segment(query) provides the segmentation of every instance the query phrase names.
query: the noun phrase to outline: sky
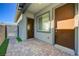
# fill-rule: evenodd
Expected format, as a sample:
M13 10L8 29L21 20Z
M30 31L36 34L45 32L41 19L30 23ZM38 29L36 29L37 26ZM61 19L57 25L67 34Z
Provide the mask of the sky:
M15 19L16 11L16 4L14 3L0 3L0 23L4 23L9 24L14 23Z

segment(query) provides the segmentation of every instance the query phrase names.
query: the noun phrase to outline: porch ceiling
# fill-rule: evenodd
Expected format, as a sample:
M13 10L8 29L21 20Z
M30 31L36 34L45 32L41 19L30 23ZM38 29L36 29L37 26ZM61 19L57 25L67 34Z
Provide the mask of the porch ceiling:
M34 14L38 12L44 8L51 4L52 3L33 3L28 7L27 11L29 11Z

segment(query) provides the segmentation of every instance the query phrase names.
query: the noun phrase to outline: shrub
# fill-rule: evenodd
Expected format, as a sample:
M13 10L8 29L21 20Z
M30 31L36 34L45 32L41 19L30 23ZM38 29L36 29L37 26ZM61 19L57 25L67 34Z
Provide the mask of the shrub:
M16 39L19 43L20 42L23 40L19 37L16 37Z

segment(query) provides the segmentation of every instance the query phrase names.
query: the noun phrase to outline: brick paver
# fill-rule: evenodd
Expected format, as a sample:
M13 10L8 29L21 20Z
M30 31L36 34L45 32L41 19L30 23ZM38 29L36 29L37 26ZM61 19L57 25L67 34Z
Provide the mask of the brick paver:
M69 56L69 54L63 52L57 49L51 45L42 41L34 39L28 39L28 40L20 42L21 43L15 42L15 39L13 43L11 42L14 40L10 40L9 45L7 51L6 56Z

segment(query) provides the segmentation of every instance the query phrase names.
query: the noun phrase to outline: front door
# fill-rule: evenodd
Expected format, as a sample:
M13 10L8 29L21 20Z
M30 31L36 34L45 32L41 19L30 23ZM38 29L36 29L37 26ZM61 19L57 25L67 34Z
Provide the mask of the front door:
M27 38L29 39L30 38L34 38L34 19L30 18L28 18L27 21Z
M75 44L74 41L75 43L74 38L75 37L74 30L75 32L74 28L74 24L75 20L74 22L75 8L75 4L66 4L60 7L56 8L55 13L55 43L59 45L73 49L74 49Z

